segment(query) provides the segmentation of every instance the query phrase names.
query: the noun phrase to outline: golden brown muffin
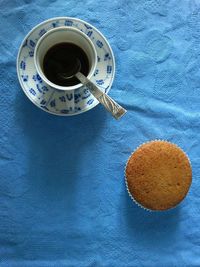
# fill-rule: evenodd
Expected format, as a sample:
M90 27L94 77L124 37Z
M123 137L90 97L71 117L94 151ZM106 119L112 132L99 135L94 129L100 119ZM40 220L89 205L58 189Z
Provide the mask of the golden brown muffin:
M192 172L189 160L185 153L176 145L166 141L151 141L140 146L131 156L128 161L126 168L126 178L129 191L133 197L139 204L148 209L155 210L165 210L174 207L184 199L190 187L192 179Z

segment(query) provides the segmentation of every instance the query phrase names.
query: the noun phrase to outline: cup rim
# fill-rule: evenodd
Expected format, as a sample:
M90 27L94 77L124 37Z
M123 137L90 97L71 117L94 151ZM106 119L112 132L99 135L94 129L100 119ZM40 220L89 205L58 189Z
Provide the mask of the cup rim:
M64 91L74 90L79 88L83 86L83 84L81 83L71 86L61 86L54 83L49 80L38 67L37 56L37 52L40 45L48 35L60 30L65 30L69 31L70 30L76 32L86 39L92 48L93 51L95 56L94 64L89 73L87 76L87 77L89 80L92 76L94 74L97 63L97 53L95 47L93 43L87 35L83 32L73 27L69 26L62 26L50 30L43 35L38 41L35 48L34 53L34 62L36 69L37 72L44 82L50 86L56 89Z

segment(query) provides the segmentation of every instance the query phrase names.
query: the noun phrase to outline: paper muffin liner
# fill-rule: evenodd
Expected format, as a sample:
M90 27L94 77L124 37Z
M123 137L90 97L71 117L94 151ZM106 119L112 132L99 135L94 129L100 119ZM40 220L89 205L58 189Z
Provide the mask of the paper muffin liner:
M139 203L137 201L132 195L129 190L128 185L128 183L126 175L126 169L129 161L131 157L139 148L145 144L151 143L156 141L160 141L167 142L167 143L175 145L177 147L182 150L183 154L184 153L188 160L192 171L192 165L190 160L188 156L184 150L176 144L172 142L166 140L156 139L155 140L151 140L143 143L138 146L131 154L128 158L126 163L124 171L125 183L126 188L129 196L136 205L145 210L149 212L159 212L168 211L177 208L185 198L189 192L189 189L186 195L180 203L179 203L175 206L165 210L155 210L149 209L143 206ZM192 184L192 181L191 182Z

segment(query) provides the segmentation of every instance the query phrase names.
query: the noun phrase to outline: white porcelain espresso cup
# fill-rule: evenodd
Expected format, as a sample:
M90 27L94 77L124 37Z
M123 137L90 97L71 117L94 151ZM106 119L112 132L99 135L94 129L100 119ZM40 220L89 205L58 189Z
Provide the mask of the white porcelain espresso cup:
M54 88L60 90L72 90L80 88L82 85L81 83L71 86L64 86L58 85L52 82L46 77L44 73L43 64L44 58L48 50L52 47L57 44L66 42L75 44L79 47L86 53L89 63L89 72L87 78L90 79L94 74L97 62L97 53L93 43L87 35L76 28L66 26L62 27L55 28L49 31L42 36L37 43L34 54L34 61L37 72L45 83Z

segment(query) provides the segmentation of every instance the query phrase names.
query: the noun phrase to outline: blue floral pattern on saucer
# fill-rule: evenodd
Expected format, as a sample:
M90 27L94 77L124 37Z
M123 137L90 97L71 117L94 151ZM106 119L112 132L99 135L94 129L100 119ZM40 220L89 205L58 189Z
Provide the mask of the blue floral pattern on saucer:
M34 63L34 51L36 44L42 35L53 28L57 27L66 26L74 27L85 33L92 41L94 43L97 53L98 60L95 72L91 80L106 93L110 90L114 78L115 70L115 62L112 50L107 40L95 27L84 21L75 18L65 17L55 18L43 22L32 29L25 38L19 50L17 61L17 70L19 81L23 90L29 99L37 106L47 112L57 115L63 115L67 116L79 114L89 110L94 107L99 103L93 96L85 86L75 90L69 91L61 91L53 88L44 83L40 76L37 74Z

